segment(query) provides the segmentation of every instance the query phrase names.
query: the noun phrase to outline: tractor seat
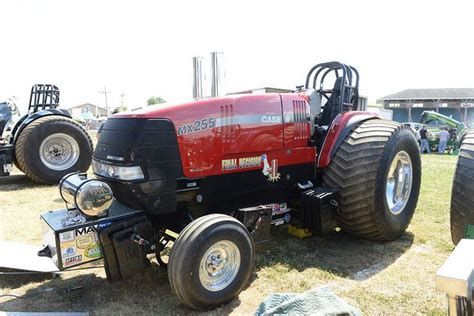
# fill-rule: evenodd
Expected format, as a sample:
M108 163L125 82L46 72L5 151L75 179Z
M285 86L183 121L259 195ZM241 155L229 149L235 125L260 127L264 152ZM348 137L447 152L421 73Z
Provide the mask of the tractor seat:
M341 91L340 88L342 78L338 77L335 81L331 96L330 97L324 106L323 110L318 120L318 126L326 126L330 125L339 112L339 107Z

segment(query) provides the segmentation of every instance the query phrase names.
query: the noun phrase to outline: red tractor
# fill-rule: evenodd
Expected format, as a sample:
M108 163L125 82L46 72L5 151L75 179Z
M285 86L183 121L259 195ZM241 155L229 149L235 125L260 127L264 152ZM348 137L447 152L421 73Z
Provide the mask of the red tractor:
M414 213L419 195L421 168L418 144L410 130L395 122L382 120L372 113L359 111L358 102L359 75L355 68L335 61L314 66L309 72L305 84L292 93L278 93L231 95L176 105L163 105L113 116L103 126L93 157L93 169L97 179L87 179L86 174L74 174L64 177L60 184L61 195L68 205L68 209L43 214L49 240L41 255L51 257L61 270L103 257L108 280L113 281L122 280L142 271L151 263L146 254L156 253L158 263L167 266L171 287L184 304L195 309L211 308L226 303L238 295L247 284L254 268L255 252L269 243L271 226L288 223L316 234L326 234L338 228L357 237L381 241L393 240L405 231Z

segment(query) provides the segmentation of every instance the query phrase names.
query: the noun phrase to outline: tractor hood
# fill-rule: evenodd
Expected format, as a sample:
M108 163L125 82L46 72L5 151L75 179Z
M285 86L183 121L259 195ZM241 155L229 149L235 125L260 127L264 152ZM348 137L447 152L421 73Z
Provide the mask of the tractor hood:
M277 143L278 148L282 146L282 103L280 94L274 93L266 94L246 94L207 99L181 104L162 104L148 107L138 111L119 113L108 119L104 125L93 157L107 162L132 163L142 156L151 154L151 144L158 146L157 152L163 153L170 145L179 147L179 154L182 160L184 175L191 177L202 176L215 167L215 172L220 171L220 153L237 153L242 152L242 148L232 143L240 134L248 144L246 150L261 151L261 141L251 141L260 134L265 134ZM205 154L215 162L210 165L198 157Z
M188 121L199 117L200 113L204 114L211 112L215 112L219 113L220 107L231 104L242 103L259 103L265 100L271 100L275 101L275 97L279 98L279 94L262 94L258 95L252 94L243 94L239 95L234 95L216 98L211 98L179 104L171 104L169 103L154 105L135 111L131 111L119 113L112 116L114 118L142 118L146 119L167 118L173 120L174 123L176 120L183 121Z
M208 99L176 105L164 104L154 106L138 111L115 114L104 123L93 157L93 165L96 175L109 183L115 192L120 192L121 202L133 207L138 207L157 213L161 213L175 209L177 180L184 178L198 178L234 171L222 169L222 160L247 152L247 157L260 157L262 151L283 150L282 103L280 94L262 94L260 95L242 95ZM139 176L132 178L118 175L133 172Z

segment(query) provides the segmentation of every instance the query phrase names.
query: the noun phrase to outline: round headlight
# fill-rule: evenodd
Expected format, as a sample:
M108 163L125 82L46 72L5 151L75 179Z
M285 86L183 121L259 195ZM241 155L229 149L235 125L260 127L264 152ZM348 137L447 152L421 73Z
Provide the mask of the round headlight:
M85 214L89 216L102 216L107 215L107 211L111 205L113 201L113 194L111 189L106 183L96 180L91 180L82 185L77 191L75 199L77 208Z
M61 179L59 186L61 196L66 203L71 205L76 208L85 215L93 217L105 216L113 201L113 193L109 185L101 181L94 179L87 179L87 174L81 174L75 173L73 174L68 174Z

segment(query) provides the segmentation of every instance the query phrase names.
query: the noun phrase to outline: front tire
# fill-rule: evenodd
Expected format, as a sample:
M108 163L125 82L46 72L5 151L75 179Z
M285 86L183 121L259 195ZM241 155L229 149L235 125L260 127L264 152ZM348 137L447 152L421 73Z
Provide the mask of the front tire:
M39 183L50 184L56 184L65 175L72 172L85 172L89 167L92 159L93 145L89 136L85 130L77 123L67 117L55 115L40 118L32 122L23 129L19 135L15 145L15 158L20 170L24 172L30 179Z
M254 267L255 257L254 245L250 234L245 226L234 218L223 214L211 214L199 218L189 224L181 233L173 246L168 266L169 281L173 290L181 301L186 305L197 310L207 309L222 305L230 301L242 291L248 282Z
M474 141L474 131L469 131L464 137L461 145L457 164L453 181L451 200L450 218L451 234L452 240L455 245L464 237L467 223L468 224L474 225Z
M324 185L335 188L339 190L340 199L336 218L340 227L345 231L353 235L368 239L384 241L393 240L402 234L408 226L413 216L419 195L421 176L421 163L418 144L412 132L407 128L397 123L389 121L375 119L364 122L348 135L340 147L323 176Z

